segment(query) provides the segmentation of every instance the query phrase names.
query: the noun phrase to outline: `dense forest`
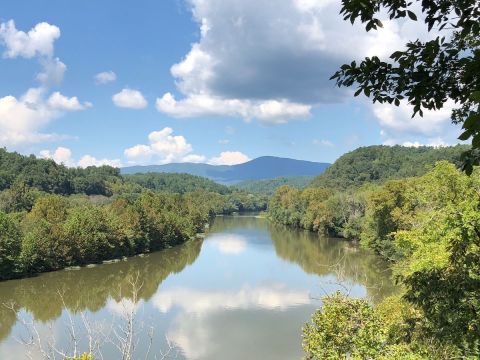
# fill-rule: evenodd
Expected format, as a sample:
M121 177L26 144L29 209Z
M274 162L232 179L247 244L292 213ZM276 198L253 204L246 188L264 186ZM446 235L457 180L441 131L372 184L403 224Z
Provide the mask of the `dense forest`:
M380 183L392 179L399 179L408 177L424 175L437 161L446 160L457 165L461 165L461 154L470 147L459 145L451 147L418 147L386 146L378 145L359 148L340 157L334 164L313 180L311 186L316 187L341 188L342 189L359 186L366 183Z
M300 189L305 187L310 184L314 177L310 176L294 176L292 177L281 177L270 179L256 180L252 180L244 181L234 185L234 189L235 188L241 191L271 195L275 192L278 187L285 185Z
M332 167L338 176L338 181L332 182L332 172L321 177L333 187L313 187L301 190L285 186L279 188L270 201L268 213L270 218L277 222L318 232L324 234L358 240L361 246L372 249L391 262L395 278L399 284L400 294L386 299L375 308L365 300L352 299L339 293L325 298L325 305L315 313L311 321L304 329L304 350L315 358L341 358L339 354L350 352L354 358L409 359L432 359L477 358L480 353L480 214L480 174L476 170L470 177L462 173L454 163L444 160L422 171L417 165L408 167L416 175L398 179L400 171L405 171L405 167L392 158L393 169L368 175L368 171L381 168L378 164L387 164L390 160L384 155L400 148L377 147L358 150L339 159ZM361 160L356 168L365 170L361 178L346 165L354 155L372 154L371 150L381 155L379 159L372 157L369 161L376 166L364 167ZM421 158L436 159L442 154L450 156L462 147L443 149L435 155L433 149L420 149L417 153ZM408 152L414 153L419 149L401 149ZM365 181L369 177L377 181ZM329 340L335 338L338 344ZM383 181L392 177L396 179Z
M27 157L0 149L0 175L2 187L0 193L0 280L107 260L167 248L185 242L204 230L211 218L217 214L229 214L233 212L266 210L267 200L266 196L233 190L204 178L183 174L151 174L122 177L117 169L108 166L83 169L69 168L49 160L38 159L33 156Z
M184 194L182 193L190 192L201 189L207 191L222 194L227 194L233 192L227 186L219 184L209 179L202 177L188 174L168 173L147 173L143 174L124 175L125 180L130 183L138 184L140 187L156 191L163 191Z
M27 157L14 152L8 152L5 148L0 148L0 191L7 189L16 181L21 181L29 187L48 193L66 195L76 194L99 195L111 195L107 185L108 182L112 182L120 179L120 173L118 169L109 166L81 168L67 168L66 166L57 164L52 160L46 159L39 159L32 155Z

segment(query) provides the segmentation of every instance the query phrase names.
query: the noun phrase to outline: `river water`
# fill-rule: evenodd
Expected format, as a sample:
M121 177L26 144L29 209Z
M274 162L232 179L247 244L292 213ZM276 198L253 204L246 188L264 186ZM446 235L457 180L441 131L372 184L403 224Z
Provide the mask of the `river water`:
M58 351L54 358L64 360L58 352L72 352L76 338L80 352L88 350L89 340L93 339L93 349L100 348L96 358L100 358L100 350L104 359L121 359L116 346L121 344L122 330L133 330L132 343L133 359L161 358L160 353L167 353L165 359L280 360L300 359L303 354L301 346L301 328L315 310L321 306L321 297L339 290L348 291L352 296L367 297L373 302L377 302L394 291L386 264L373 254L343 240L325 238L315 234L275 225L254 216L217 217L204 240L199 239L171 249L114 263L76 270L54 272L31 278L0 283L0 360L16 360L26 358L43 359L42 350L47 353Z

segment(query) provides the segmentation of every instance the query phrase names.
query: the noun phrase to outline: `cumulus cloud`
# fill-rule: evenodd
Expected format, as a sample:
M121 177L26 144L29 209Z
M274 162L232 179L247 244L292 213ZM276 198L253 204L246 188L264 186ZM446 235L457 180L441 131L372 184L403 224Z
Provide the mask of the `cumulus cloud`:
M193 148L182 135L173 135L173 129L166 127L163 130L151 132L148 137L150 144L139 144L129 148L125 149L124 154L132 163L147 163L154 161L159 164L164 164L174 162L201 162L205 160L204 156L193 154Z
M121 167L122 165L121 160L117 159L98 159L90 155L85 155L80 158L80 160L76 161L72 157L72 152L70 149L63 147L58 147L55 151L45 150L40 151L40 156L47 159L51 159L60 164L63 164L70 167L80 167L85 168L91 166L99 166L106 165L114 167Z
M184 117L219 116L224 116L239 117L249 121L253 119L257 119L263 122L281 124L293 119L306 118L310 116L311 105L290 102L284 99L280 100L272 100L258 101L234 99L228 99L204 94L192 95L182 100L177 101L171 93L165 93L162 98L157 98L156 103L157 110L170 116L183 118Z
M57 85L61 83L64 77L64 75L67 69L67 66L57 58L48 58L44 59L41 59L40 62L43 67L43 71L37 75L37 80L44 84L49 85L54 84L52 85Z
M67 112L82 110L90 106L89 103L80 104L78 98L74 97L69 98L58 92L53 93L47 100L45 95L46 91L44 88L30 88L23 96L18 99L11 95L0 98L0 145L7 146L13 146L28 143L33 143L63 139L66 135L50 134L44 134L39 131L53 120L63 115Z
M51 159L55 161L55 162L59 164L63 164L67 166L74 166L74 164L72 160L72 153L70 149L63 147L58 147L55 151L45 150L40 151L40 155L42 158Z
M140 91L126 88L114 95L113 94L112 100L116 106L124 108L136 109L140 109L147 108L148 104L142 93Z
M54 56L54 43L61 35L60 29L56 26L44 22L36 24L30 31L26 32L17 29L14 21L10 20L5 23L0 23L0 43L6 47L3 56L7 58L12 58L22 57L27 59L37 57L43 69L36 77L44 85L59 85L63 79L67 67L60 59Z
M400 132L426 135L439 134L443 132L446 126L450 125L450 118L452 110L455 105L453 101L449 100L444 105L442 109L435 111L424 110L423 118L418 115L412 118L413 110L413 106L403 100L398 107L393 106L387 103L381 104L380 103L372 104L374 114L382 128L388 131Z
M243 163L250 160L248 156L238 151L229 151L223 152L217 156L209 159L208 162L206 156L194 153L193 147L184 136L174 134L173 128L166 127L159 131L153 131L148 136L148 144L138 144L124 150L124 154L127 159L129 164L164 164L176 162L181 163L189 162L190 163L207 163L213 165L231 165Z
M451 122L451 113L456 104L449 99L444 105L442 109L435 111L423 110L423 118L419 114L412 118L413 110L413 106L404 101L401 102L399 108L389 104L381 104L377 103L371 105L373 113L381 128L381 134L384 145L393 145L397 144L407 146L446 146L450 144L458 143L456 132Z
M102 72L95 75L94 78L96 84L106 84L112 82L114 82L117 78L116 74L112 71L105 71L107 72Z
M3 57L13 59L19 57L30 59L35 57L42 67L42 71L37 74L37 80L41 82L41 86L28 89L24 95L19 98L9 95L0 98L0 145L7 146L20 146L24 144L61 140L69 136L51 133L42 133L41 129L57 118L68 112L83 110L93 105L87 102L81 103L77 97L68 97L57 91L48 96L50 86L59 84L63 79L67 67L59 58L54 56L54 43L60 36L60 29L56 26L43 22L36 25L30 30L26 32L17 29L14 21L10 20L0 24L0 45L4 45Z
M0 41L5 45L6 49L4 53L4 57L11 58L21 57L30 58L37 56L43 56L52 57L54 50L54 43L60 36L60 29L56 26L43 22L36 25L29 31L27 33L16 29L15 23L12 19L7 22L0 24Z
M88 102L81 104L76 96L69 98L63 95L59 92L55 92L48 98L48 104L52 109L56 109L68 111L74 111L83 110L87 108L92 106L92 104Z
M304 290L292 290L283 285L270 285L253 288L245 287L236 291L206 291L183 288L175 289L161 292L154 297L153 302L155 307L160 311L164 313L168 312L174 307L179 307L186 313L204 314L226 309L250 309L255 308L272 309L284 309L294 306L310 304L311 300L308 291Z
M225 152L221 152L221 153L218 157L214 157L209 160L208 163L212 165L234 165L244 163L250 160L250 158L246 155L241 152L237 151L227 151Z
M169 115L179 117L218 116L234 116L246 119L258 119L264 122L280 123L309 116L312 107L319 104L342 101L348 95L346 90L336 88L329 78L341 64L356 58L373 55L384 56L403 46L410 36L424 38L428 34L420 22L416 23L383 19L384 28L377 31L365 32L363 25L346 23L339 14L341 4L334 0L315 1L307 0L289 0L278 2L273 6L270 0L189 0L193 15L200 28L200 38L181 61L171 67L171 73L184 97L178 100L168 92L157 100L157 109Z
M101 166L106 165L118 168L122 166L121 160L117 159L98 159L90 155L84 155L78 162L78 166L84 168L91 166Z
M414 147L416 148L425 146L438 148L448 146L454 145L458 141L450 141L452 142L446 140L442 137L430 137L424 138L420 141L421 140L407 140L400 138L394 138L388 137L382 144L391 146L396 145L401 145L407 147Z

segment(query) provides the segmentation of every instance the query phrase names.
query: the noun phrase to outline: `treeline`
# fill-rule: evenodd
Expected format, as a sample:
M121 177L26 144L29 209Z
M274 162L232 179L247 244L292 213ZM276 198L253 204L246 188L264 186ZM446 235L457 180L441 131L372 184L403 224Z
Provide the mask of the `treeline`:
M110 167L71 169L48 160L37 159L33 156L27 157L0 149L0 168L4 186L0 192L0 280L25 276L31 274L98 262L172 247L193 238L217 214L229 214L234 212L266 210L267 198L261 195L235 191L202 178L183 174L152 174L121 177L118 170Z
M446 160L457 165L461 164L461 154L470 147L461 145L450 147L445 147L435 148L431 147L375 146L362 147L343 155L330 167L313 180L311 187L321 187L343 189L360 186L367 183L381 183L387 180L404 178L424 175L427 171L428 167L432 167L437 161Z
M209 179L202 177L188 174L166 173L141 173L143 174L125 175L123 176L126 182L139 185L140 187L156 191L180 193L181 194L201 189L210 192L222 194L228 194L232 192L230 188L224 185L219 184Z
M372 249L391 261L401 294L387 299L375 308L363 300L350 299L339 294L325 298L325 307L317 312L304 331L304 348L311 358L340 358L347 353L355 358L426 359L479 358L480 348L480 180L478 171L469 177L458 170L456 165L442 160L423 176L387 181L382 184L369 184L346 190L318 188L299 190L284 187L279 189L270 202L269 214L272 219L286 224L336 236L359 240L361 245Z
M280 177L271 179L255 180L250 180L244 181L234 185L232 187L241 191L245 191L249 192L269 195L273 195L277 189L281 186L286 185L299 189L304 188L311 183L314 177L310 176L293 176L291 177Z
M99 195L109 196L111 193L108 188L108 182L118 181L120 177L119 169L108 166L81 168L67 168L66 166L57 164L52 160L44 159L39 159L32 155L28 156L24 156L14 152L8 152L5 148L0 148L0 191L10 188L17 181L23 182L30 187L48 193L66 195L76 194Z
M211 211L207 203L196 201L195 197L186 198L179 195L144 192L135 202L119 197L107 205L93 205L88 198L69 198L56 195L48 195L37 198L30 212L5 214L0 212L0 280L41 272L56 270L71 266L82 265L167 248L184 242L203 230Z

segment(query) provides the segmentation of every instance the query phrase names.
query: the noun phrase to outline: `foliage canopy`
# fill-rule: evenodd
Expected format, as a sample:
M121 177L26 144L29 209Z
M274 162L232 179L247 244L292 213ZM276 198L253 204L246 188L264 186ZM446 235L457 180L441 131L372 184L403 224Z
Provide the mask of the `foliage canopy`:
M440 110L449 99L455 102L456 106L452 113L452 122L463 125L463 132L458 139L472 141L472 149L465 151L463 155L463 167L469 175L473 170L473 165L478 165L480 161L480 6L478 0L465 0L461 1L449 0L436 1L432 0L413 1L369 0L342 0L341 15L352 23L358 20L364 23L367 31L376 30L383 25L378 17L379 13L385 9L391 19L401 19L406 18L411 21L422 20L430 32L437 32L435 38L429 41L411 40L401 49L392 53L388 59L380 59L376 56L367 57L358 64L355 60L348 64L344 64L332 77L339 87L357 85L355 97L363 93L375 102L392 104L399 106L402 101L408 101L413 107L413 117L417 114L423 117L423 110Z

